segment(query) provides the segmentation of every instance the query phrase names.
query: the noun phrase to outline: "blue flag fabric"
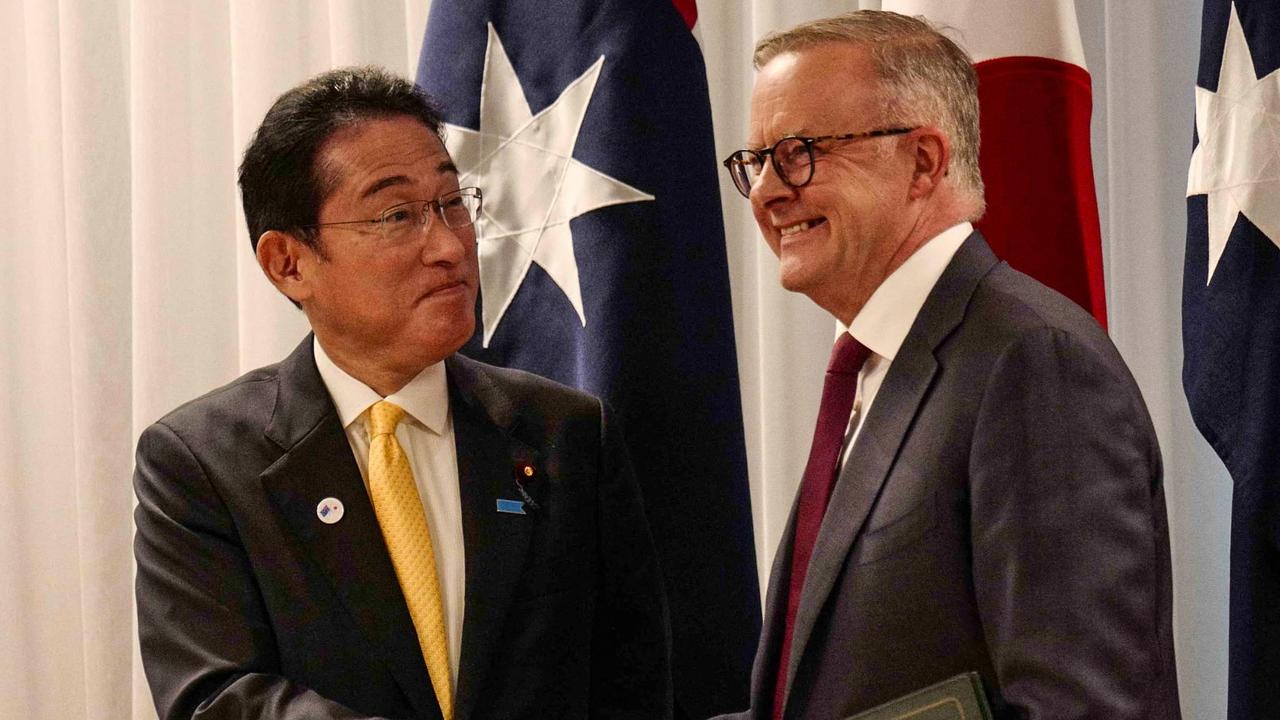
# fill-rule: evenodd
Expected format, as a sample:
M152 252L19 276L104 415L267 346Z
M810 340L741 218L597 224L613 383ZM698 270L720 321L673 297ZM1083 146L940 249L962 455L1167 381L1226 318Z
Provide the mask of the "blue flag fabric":
M1197 94L1195 145L1188 182L1188 231L1183 293L1184 385L1194 421L1228 468L1233 480L1229 622L1228 718L1238 720L1275 716L1280 705L1280 549L1280 248L1280 21L1280 5L1271 0L1205 0Z
M485 362L525 369L601 396L621 415L663 568L672 620L677 716L702 717L747 707L749 675L761 624L725 244L705 69L699 47L671 0L494 0L435 0L431 8L417 82L444 106L448 145L465 185L480 185L486 196L480 221L481 294L477 334L462 351Z

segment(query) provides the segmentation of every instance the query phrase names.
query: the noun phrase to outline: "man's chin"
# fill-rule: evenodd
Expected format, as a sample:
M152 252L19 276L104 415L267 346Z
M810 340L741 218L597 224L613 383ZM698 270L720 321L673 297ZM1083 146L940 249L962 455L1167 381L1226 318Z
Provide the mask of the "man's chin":
M793 292L807 294L807 290L812 284L812 278L810 273L806 272L804 268L794 267L789 267L784 263L779 272L779 278L781 286L788 291Z
M474 335L475 325L474 314L469 313L465 317L443 326L433 321L430 327L420 334L417 346L430 349L429 355L439 360L456 352Z

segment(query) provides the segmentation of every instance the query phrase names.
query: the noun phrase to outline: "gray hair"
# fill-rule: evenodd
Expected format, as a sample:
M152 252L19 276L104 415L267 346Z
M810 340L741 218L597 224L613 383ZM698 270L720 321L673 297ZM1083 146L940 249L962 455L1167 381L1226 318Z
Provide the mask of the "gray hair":
M886 11L861 10L802 24L788 30L769 33L757 43L753 58L754 68L760 69L780 54L797 51L827 43L847 43L868 49L877 73L887 122L919 122L935 125L949 136L952 146L951 173L958 191L977 206L969 219L978 219L985 208L982 179L978 159L980 139L977 81L971 58L963 49L923 18L906 16Z

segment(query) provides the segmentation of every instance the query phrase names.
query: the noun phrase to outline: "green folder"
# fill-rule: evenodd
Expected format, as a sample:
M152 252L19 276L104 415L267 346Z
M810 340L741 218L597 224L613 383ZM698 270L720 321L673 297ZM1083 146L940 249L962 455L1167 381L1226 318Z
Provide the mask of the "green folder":
M986 701L979 675L975 672L968 672L927 687L850 717L845 720L991 720L992 716Z

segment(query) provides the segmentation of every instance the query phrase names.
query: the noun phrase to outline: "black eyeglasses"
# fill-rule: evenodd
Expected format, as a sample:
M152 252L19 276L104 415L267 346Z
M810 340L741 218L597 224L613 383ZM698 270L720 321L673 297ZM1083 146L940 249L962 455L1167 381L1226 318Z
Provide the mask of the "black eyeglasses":
M466 187L443 195L433 200L412 201L395 205L387 209L374 219L321 223L303 227L314 228L340 226L363 225L377 228L388 243L397 243L413 237L415 232L428 225L433 216L437 216L450 228L457 229L472 225L478 217L482 204L482 191L476 187Z
M745 197L749 197L751 190L763 171L765 158L770 158L774 169L783 183L790 187L797 188L808 184L812 178L814 167L814 145L819 142L830 141L848 141L904 134L914 131L919 127L899 127L865 132L814 137L792 136L782 138L771 147L759 150L743 149L733 153L723 161L738 191Z

